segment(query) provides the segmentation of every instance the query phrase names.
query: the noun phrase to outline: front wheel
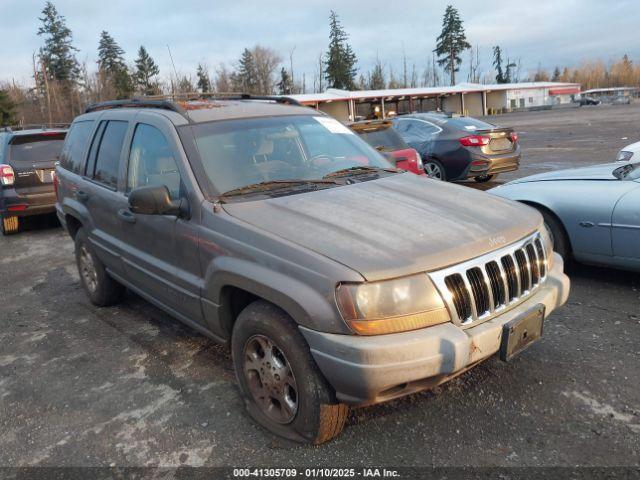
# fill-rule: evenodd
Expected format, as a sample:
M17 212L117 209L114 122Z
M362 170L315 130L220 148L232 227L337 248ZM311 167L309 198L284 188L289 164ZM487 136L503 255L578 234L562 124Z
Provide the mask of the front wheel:
M445 170L443 166L439 161L432 159L428 159L423 164L426 175L430 178L438 180L446 181L446 175Z
M549 232L553 246L553 250L562 256L566 263L570 260L568 257L570 252L569 241L565 232L564 226L562 224L554 215L543 209L539 209L539 211L543 217L545 226Z
M265 301L255 301L240 313L233 329L231 345L235 371L240 390L249 414L259 423L274 433L291 440L307 443L320 444L332 439L342 431L348 412L348 407L336 401L333 391L317 368L306 343L293 320L279 308Z
M479 183L485 183L495 178L498 175L482 175L474 177L474 180Z

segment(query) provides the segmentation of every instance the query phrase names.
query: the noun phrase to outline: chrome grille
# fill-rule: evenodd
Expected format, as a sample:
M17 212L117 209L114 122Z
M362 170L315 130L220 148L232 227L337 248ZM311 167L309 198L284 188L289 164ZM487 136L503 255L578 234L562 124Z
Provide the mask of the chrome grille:
M454 321L465 326L491 318L510 305L521 301L537 289L546 277L547 271L547 261L539 233L533 236L497 251L455 266L429 274L442 295Z

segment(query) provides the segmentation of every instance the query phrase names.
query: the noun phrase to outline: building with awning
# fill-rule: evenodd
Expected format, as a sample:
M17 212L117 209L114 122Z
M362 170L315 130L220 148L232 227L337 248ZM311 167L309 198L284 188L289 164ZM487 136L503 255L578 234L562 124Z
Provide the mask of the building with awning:
M580 91L580 84L559 82L525 82L506 84L487 84L463 83L448 87L428 87L350 91L329 88L324 93L289 95L301 103L323 111L344 122L357 119L384 118L409 112L441 111L472 116L481 116L523 109L548 108L557 105L570 103Z

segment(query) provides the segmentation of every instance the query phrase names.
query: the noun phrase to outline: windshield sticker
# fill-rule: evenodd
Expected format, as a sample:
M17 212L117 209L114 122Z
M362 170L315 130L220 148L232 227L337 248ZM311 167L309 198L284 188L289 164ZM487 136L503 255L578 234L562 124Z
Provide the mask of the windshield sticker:
M353 136L354 132L334 118L326 117L313 117L316 121L326 128L329 132L333 133L344 134L349 134Z

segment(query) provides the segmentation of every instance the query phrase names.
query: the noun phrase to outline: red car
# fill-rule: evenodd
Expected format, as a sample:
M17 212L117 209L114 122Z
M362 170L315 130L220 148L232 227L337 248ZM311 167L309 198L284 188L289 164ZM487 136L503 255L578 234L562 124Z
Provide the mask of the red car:
M396 167L413 173L419 175L426 175L424 169L421 158L417 151L409 146L395 130L390 121L382 120L369 120L365 121L354 122L347 125L354 131L364 140L379 151L385 154L395 161Z

